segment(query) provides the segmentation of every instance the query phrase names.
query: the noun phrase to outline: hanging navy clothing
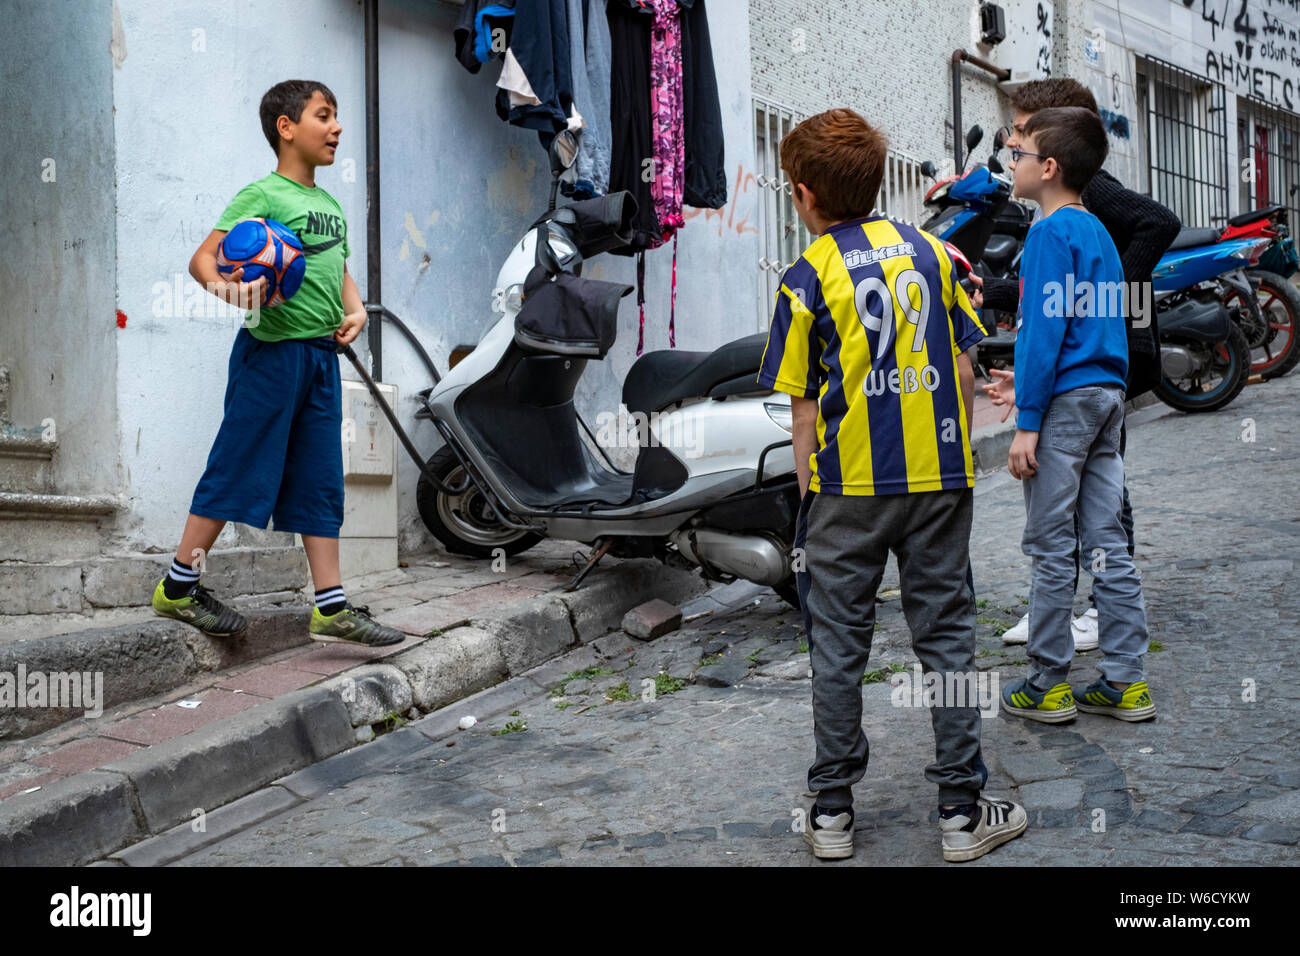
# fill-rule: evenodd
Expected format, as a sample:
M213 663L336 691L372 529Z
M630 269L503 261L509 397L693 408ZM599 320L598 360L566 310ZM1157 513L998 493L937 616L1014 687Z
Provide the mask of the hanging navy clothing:
M681 34L685 138L685 180L684 203L697 208L721 208L727 202L727 181L723 124L704 0L678 0L681 11Z
M508 91L501 89L496 92L496 108L499 116L512 124L540 131L544 146L548 146L552 136L566 128L573 103L567 0L517 0L510 49L523 71L539 103L510 106Z

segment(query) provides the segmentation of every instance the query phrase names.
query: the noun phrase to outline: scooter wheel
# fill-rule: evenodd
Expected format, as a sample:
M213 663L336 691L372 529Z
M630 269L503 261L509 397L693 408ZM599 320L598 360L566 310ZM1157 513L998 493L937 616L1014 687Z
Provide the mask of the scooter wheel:
M1222 369L1222 380L1209 391L1185 389L1164 377L1154 390L1158 398L1169 406L1189 413L1214 411L1224 407L1234 400L1244 387L1249 374L1250 360L1250 351L1244 335L1235 323L1230 323L1228 339L1214 347L1214 363L1217 369Z
M476 487L471 484L464 493L454 496L441 492L421 474L416 489L416 506L426 527L444 546L449 552L477 558L492 558L502 550L507 557L518 554L532 547L542 539L542 535L513 529L500 523ZM458 487L464 479L463 467L449 448L445 446L427 460L427 467L441 481L451 487Z

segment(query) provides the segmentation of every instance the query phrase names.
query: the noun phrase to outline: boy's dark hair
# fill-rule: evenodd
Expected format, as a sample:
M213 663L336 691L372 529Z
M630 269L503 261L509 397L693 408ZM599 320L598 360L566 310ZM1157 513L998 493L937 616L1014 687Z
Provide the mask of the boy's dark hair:
M1063 107L1079 107L1087 109L1096 114L1100 114L1094 96L1084 85L1073 79L1067 78L1050 78L1026 83L1011 94L1010 102L1014 110L1026 113L1034 113L1044 109Z
M820 113L801 122L782 139L779 149L781 167L791 184L802 183L814 193L821 213L830 221L841 221L869 216L874 209L884 172L888 142L884 133L868 124L863 117L851 109L837 108Z
M272 148L278 154L281 140L277 127L278 116L285 115L295 123L300 122L303 109L318 90L337 111L337 99L329 88L319 81L289 80L277 84L268 90L262 98L259 109L259 117L264 134Z
M1101 168L1108 152L1107 136L1099 116L1086 108L1076 106L1043 109L1035 112L1025 124L1024 133L1026 137L1033 136L1038 154L1055 159L1062 171L1062 182L1067 188L1080 192Z

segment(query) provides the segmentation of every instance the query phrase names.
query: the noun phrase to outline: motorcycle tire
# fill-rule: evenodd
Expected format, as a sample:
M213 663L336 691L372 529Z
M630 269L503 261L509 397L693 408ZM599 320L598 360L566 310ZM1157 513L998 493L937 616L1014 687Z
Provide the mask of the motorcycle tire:
M1300 361L1300 291L1287 279L1275 273L1264 270L1250 270L1249 274L1252 280L1258 280L1261 305L1271 326L1265 349L1278 343L1282 336L1286 336L1280 347L1261 360L1252 363L1251 372L1261 374L1267 380L1281 377L1293 369ZM1285 315L1285 322L1278 316L1271 315L1275 297L1282 304Z
M1220 409L1232 402L1245 386L1249 374L1251 354L1244 335L1236 323L1231 323L1227 340L1215 348L1226 351L1228 366L1225 370L1223 381L1210 392L1196 393L1186 392L1174 386L1164 376L1154 390L1158 398L1170 407L1190 413L1208 412Z
M418 511L425 526L444 546L449 552L477 558L493 558L499 549L509 558L534 546L544 537L540 534L515 530L502 525L492 517L485 501L473 485L462 495L453 497L437 490L422 473L417 484L416 501ZM458 487L463 477L463 467L449 448L445 446L428 459L427 466L439 480L452 487Z

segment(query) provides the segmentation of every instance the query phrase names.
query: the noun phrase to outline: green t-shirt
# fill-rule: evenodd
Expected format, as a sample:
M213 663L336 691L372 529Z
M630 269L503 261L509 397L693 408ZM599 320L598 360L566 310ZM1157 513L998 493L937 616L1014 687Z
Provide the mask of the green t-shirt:
M300 289L282 305L261 308L256 320L248 323L250 334L263 341L330 336L339 328L344 314L341 299L345 259L350 255L345 218L340 204L321 187L306 187L275 171L264 178L241 188L213 228L227 232L240 221L250 218L269 218L282 223L298 236L306 256L306 270Z

